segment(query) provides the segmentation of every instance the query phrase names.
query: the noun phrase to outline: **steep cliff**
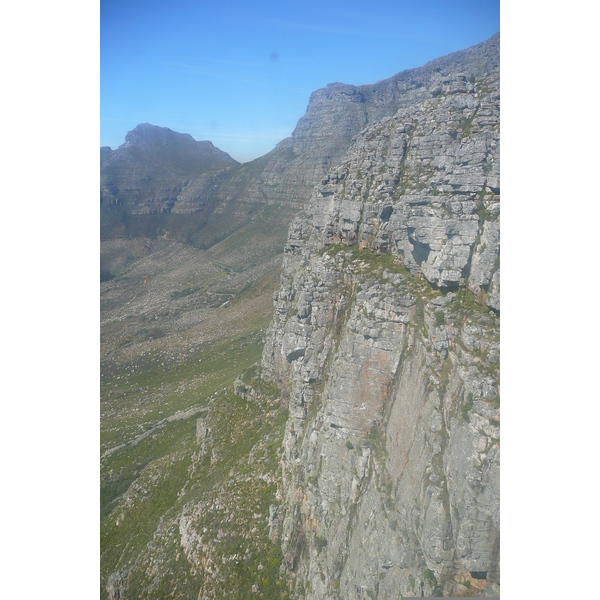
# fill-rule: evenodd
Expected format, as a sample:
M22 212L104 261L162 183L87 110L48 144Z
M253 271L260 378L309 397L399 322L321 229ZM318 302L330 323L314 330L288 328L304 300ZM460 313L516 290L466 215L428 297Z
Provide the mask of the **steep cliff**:
M437 73L391 117L385 117L363 129L339 166L331 170L315 190L309 208L291 224L280 287L275 296L275 317L263 354L263 376L279 382L288 397L290 417L285 430L280 505L272 508L280 520L284 566L295 579L294 590L307 598L395 598L401 595L499 595L499 102L498 39L485 48L486 71Z

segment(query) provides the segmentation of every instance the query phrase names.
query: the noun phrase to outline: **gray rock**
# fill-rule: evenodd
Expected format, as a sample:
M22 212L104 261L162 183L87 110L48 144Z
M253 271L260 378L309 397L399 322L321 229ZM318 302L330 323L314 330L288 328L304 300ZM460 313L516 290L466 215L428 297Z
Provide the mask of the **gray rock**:
M108 578L106 589L109 600L126 600L129 575L128 570L119 570L111 574Z

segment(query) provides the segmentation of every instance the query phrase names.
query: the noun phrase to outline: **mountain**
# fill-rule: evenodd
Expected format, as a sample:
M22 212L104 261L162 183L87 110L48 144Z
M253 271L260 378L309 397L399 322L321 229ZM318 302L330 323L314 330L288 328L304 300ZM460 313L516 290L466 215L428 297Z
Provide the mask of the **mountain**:
M334 84L312 93L307 110L292 134L268 154L247 164L220 164L194 174L194 161L176 161L174 148L192 141L142 125L127 136L138 154L120 154L147 166L167 147L175 165L152 176L139 167L122 169L123 203L107 202L109 168L120 150L101 149L103 202L101 313L102 350L101 413L101 598L121 598L396 598L400 595L499 596L499 321L500 316L499 34L483 43L366 87Z
M196 141L188 134L177 133L167 128L158 127L145 123L138 126L127 134L125 143L114 151L106 147L101 148L101 204L126 205L132 214L145 214L155 212L168 212L176 202L178 196L191 178L200 177L206 173L238 164L235 160L208 141Z
M169 231L179 239L205 249L246 226L268 206L281 207L288 219L307 204L314 186L342 159L353 139L367 124L395 114L399 108L413 104L443 91L451 74L461 72L466 78L481 76L498 68L499 38L498 33L486 42L430 62L419 68L407 70L375 84L357 86L335 83L311 94L306 113L299 121L291 137L282 140L271 152L253 161L236 166L226 171L206 173L202 152L197 152L201 173L193 160L180 160L193 141L191 137L143 124L128 134L126 143L117 150L122 164L110 155L101 162L101 200L118 214L119 229L104 226L102 234L103 240ZM120 208L113 205L119 180L129 195L124 199L126 218ZM148 167L153 169L159 156L165 167L158 170L157 179L166 181L159 194ZM283 248L286 233L277 236L278 247ZM159 137L160 141L141 143L146 137ZM115 220L105 211L105 221L113 225ZM167 157L162 150L172 150Z
M182 192L192 179L207 180L213 173L238 163L226 153L218 149L209 141L196 141L188 134L179 133L166 128L144 123L127 133L125 143L114 151L107 147L101 148L101 185L100 194L103 238L122 237L127 231L126 221L115 220L114 215L150 215L170 212Z

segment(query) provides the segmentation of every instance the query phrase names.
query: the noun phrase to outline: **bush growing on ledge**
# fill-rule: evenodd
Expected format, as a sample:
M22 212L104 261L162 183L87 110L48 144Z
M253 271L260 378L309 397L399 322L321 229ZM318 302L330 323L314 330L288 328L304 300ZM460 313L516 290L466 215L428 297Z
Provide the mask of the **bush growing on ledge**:
M315 537L315 545L319 553L323 548L327 546L328 542L327 541L324 537L317 535Z

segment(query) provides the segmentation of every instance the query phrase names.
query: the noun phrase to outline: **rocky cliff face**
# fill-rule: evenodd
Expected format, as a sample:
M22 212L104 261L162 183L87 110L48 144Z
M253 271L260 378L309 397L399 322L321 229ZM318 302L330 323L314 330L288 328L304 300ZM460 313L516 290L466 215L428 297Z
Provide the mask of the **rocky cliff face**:
M499 35L497 35L482 44L433 61L422 67L405 71L375 84L356 86L338 83L331 84L311 94L306 114L300 119L291 137L281 141L275 149L263 157L235 169L215 194L224 202L236 198L243 202L278 203L298 209L306 205L314 187L345 155L354 138L367 124L395 114L401 106L410 106L434 94L441 93L450 83L452 74L460 72L469 77L493 72L498 66Z
M280 505L271 507L280 524L284 564L298 594L307 598L396 598L401 595L499 595L499 587L499 103L498 37L461 54L435 61L415 75L395 77L377 88L382 98L390 97L394 115L370 119L362 111L359 91L338 85L313 95L312 105L341 102L358 107L345 113L351 123L368 122L338 166L330 170L313 193L309 207L292 224L286 246L281 286L275 297L275 315L263 356L263 376L279 382L287 394L290 415L285 432ZM310 119L311 107L299 129Z

